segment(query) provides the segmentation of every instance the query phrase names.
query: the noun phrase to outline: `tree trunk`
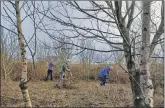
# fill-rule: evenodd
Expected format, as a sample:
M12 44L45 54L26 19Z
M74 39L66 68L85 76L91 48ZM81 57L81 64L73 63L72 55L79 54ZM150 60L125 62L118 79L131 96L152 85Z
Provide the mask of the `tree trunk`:
M20 82L20 85L19 85L21 89L23 95L23 99L25 104L25 107L32 107L31 101L29 95L28 89L27 86L27 81L28 83L27 78L27 62L26 55L26 51L23 39L22 29L21 24L21 19L19 5L19 0L18 0L16 1L15 2L16 11L17 23L18 39L21 53L22 65L22 74Z
M121 34L123 38L123 42L124 54L126 60L127 66L128 71L130 76L129 77L131 84L133 99L133 106L135 107L139 107L140 105L139 99L141 91L140 84L140 77L139 70L137 70L135 65L135 61L133 61L132 51L131 50L131 46L128 44L132 43L130 41L129 31L133 20L132 21L134 10L134 8L135 2L131 2L133 3L132 5L130 14L128 16L128 22L126 26L125 22L127 22L121 17L122 15L121 9L121 5L119 5L118 1L115 1L116 12L117 22L118 20L118 25L120 33Z
M129 77L131 84L133 99L133 106L135 107L139 107L139 102L138 98L140 95L140 90L141 92L140 85L140 79L139 70L136 69L135 62L133 60L132 52L130 46L128 45L130 42L129 34L129 30L127 28L123 28L124 23L122 24L121 22L120 27L121 28L122 28L121 30L125 38L123 41L123 47L125 52L124 53L126 59L127 67L128 71L130 76Z
M140 97L140 91L141 93L140 84L140 78L139 71L140 70L136 69L135 63L132 59L131 53L130 52L126 58L127 60L126 59L127 63L127 68L130 75L129 78L131 82L132 93L133 97L133 106L136 107L140 107L139 104L139 99L138 101L139 98L137 97Z
M126 41L122 42L124 43L123 45L125 52L125 56L127 64L127 68L130 74L130 78L132 90L133 98L133 103L134 107L143 107L147 106L149 107L153 107L153 90L154 92L152 81L150 76L149 67L149 60L150 46L149 48L150 42L150 28L149 30L150 24L150 1L143 1L143 20L142 41L141 58L140 70L137 70L135 66L135 62L132 59L131 50L127 44L126 45ZM127 36L130 33L127 33L127 31L123 29L123 31L122 29L123 35ZM126 38L129 44L129 38Z
M149 60L150 52L150 20L151 18L150 13L151 1L144 1L142 2L143 4L143 12L142 16L143 14L142 21L142 40L141 55L140 72L140 85L142 89L142 92L140 92L141 98L140 105L144 107L144 106L153 107L153 96L154 90L152 82L149 68L150 66ZM145 98L142 98L143 97Z

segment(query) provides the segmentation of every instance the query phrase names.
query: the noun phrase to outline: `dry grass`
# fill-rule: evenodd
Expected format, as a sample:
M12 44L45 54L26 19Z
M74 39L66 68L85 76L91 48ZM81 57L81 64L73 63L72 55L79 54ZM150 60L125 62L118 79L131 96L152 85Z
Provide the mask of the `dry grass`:
M55 83L56 81L51 82L51 81L46 82L42 81L38 82L29 82L29 91L31 100L34 107L121 107L129 105L131 106L132 104L132 96L131 91L130 84L108 84L104 87L99 86L99 82L97 81L80 81L68 86L67 88L63 89L59 89L55 87ZM2 86L1 89L2 91L1 95L2 107L22 107L23 105L22 95L20 90L18 86L20 82L9 81L11 82L2 82ZM155 94L155 105L160 104L161 101L162 103L163 98L164 97L160 94Z
M74 80L97 80L98 76L98 71L105 66L104 64L100 65L90 65L90 67L84 71L83 67L79 64L70 64L70 67L73 74ZM28 63L28 77L32 77L31 78L32 81L36 81L41 80L45 78L47 73L47 63L44 61L39 61L41 62L35 63L35 69L36 70L32 71L32 64L30 63ZM111 82L118 83L128 83L129 81L128 75L117 65L112 65L116 68L115 69L112 73L111 71ZM14 68L11 74L10 75L10 79L15 81L19 81L21 71L20 64L18 63L14 65ZM59 73L56 69L56 67L54 67L53 73L53 77L58 79Z
M30 82L29 85L29 91L33 106L48 107L48 106L55 107L62 107L66 106L71 107L85 107L89 106L98 107L121 107L126 105L131 104L131 90L128 84L123 85L119 84L120 85L114 84L108 84L104 87L100 87L98 82L92 81L89 82L85 81L81 81L77 83L76 83L69 88L65 89L59 89L54 87L54 82L45 82L41 81L39 82ZM22 101L22 95L20 90L18 86L19 82L7 82L7 86L4 82L2 85L2 106L5 107L19 107L23 106Z
M42 61L41 61L37 63L36 64L36 68L35 72L32 72L31 67L31 63L28 63L28 71L29 75L32 79L29 83L29 91L31 100L34 107L62 107L66 106L71 107L121 107L129 105L132 106L132 97L130 83L128 74L125 73L119 66L114 64L115 69L114 71L110 73L110 84L108 84L104 87L100 87L97 78L97 74L99 70L100 69L106 65L91 65L87 73L82 71L83 69L81 65L77 64L72 64L70 65L73 75L73 76L70 80L69 79L70 83L65 89L59 89L55 87L55 83L57 83L56 79L58 78L59 72L54 71L53 73L54 81L52 82L45 82L41 80L45 78L45 77L47 73L47 66L46 62ZM1 95L2 107L19 107L23 106L23 104L22 95L19 86L18 88L19 83L18 81L20 77L20 66L21 65L18 64L14 65L14 69L9 78L13 79L6 82L3 81L1 85ZM156 69L152 64L151 75L154 76L154 82L157 82L160 77L161 75L162 77L163 69L164 68L161 63ZM163 101L163 86L161 85L154 91L156 91L154 97L155 107ZM87 78L88 80L85 79Z

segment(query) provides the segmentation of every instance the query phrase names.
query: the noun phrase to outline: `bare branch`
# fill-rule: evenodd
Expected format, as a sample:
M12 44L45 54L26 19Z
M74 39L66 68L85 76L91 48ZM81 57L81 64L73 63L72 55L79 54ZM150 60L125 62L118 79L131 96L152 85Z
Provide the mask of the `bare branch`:
M124 51L122 50L106 50L108 51L103 50L99 50L90 48L82 47L73 43L72 41L72 43L68 42L64 42L66 44L74 45L74 46L84 49L91 50L99 52L109 52L120 51ZM47 31L43 31L40 27L39 29L45 33L53 39L59 42L63 42L61 41L57 40L54 36L53 38L53 35L49 34Z
M162 33L164 33L164 1L162 1L162 7L161 16L161 20L158 30L157 30L155 35L154 36L154 37L150 46L150 56L154 50L154 49L159 38L161 37Z
M130 7L131 7L131 9L130 13L128 17L128 21L127 28L129 29L130 28L133 21L133 17L135 5L135 1L132 1L132 3Z
M72 6L73 6L78 10L81 12L85 13L86 14L92 18L99 20L103 22L110 23L116 23L114 21L102 20L104 19L97 18L94 16L81 9L81 8L77 3L76 1L73 2L77 5L75 5L72 3L71 2Z

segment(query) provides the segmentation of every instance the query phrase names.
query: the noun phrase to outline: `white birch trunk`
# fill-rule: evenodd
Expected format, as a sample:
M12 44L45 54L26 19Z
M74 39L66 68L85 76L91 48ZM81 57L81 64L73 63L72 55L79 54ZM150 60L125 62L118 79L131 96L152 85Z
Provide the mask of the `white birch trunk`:
M20 83L19 87L20 86L23 96L24 104L25 102L25 107L32 107L31 101L30 99L28 90L27 85L27 62L26 55L26 51L23 39L22 32L21 22L20 11L19 4L19 0L15 1L16 12L17 22L18 40L19 44L21 53L22 65L22 74Z
M144 99L142 99L142 104L145 105L150 106L148 107L153 107L153 96L154 90L151 78L150 72L149 68L150 70L150 64L149 60L150 52L150 20L151 16L150 15L151 1L147 1L147 0L142 2L143 7L142 26L142 40L141 55L140 72L140 85L142 89L142 91L144 94L141 93L141 98L143 94L144 95Z

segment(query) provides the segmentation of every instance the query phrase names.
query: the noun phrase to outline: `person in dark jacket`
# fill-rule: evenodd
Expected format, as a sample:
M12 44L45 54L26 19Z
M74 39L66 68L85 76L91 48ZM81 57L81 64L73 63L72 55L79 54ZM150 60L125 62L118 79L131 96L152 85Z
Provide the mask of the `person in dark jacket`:
M106 86L104 85L108 82L107 81L109 78L110 70L111 72L112 68L113 67L107 66L99 70L98 76L99 74L100 84L102 86Z
M53 70L53 66L56 66L51 62L53 61L49 61L48 64L48 68L46 80L47 81L50 75L51 81L53 80L53 75L52 74Z

